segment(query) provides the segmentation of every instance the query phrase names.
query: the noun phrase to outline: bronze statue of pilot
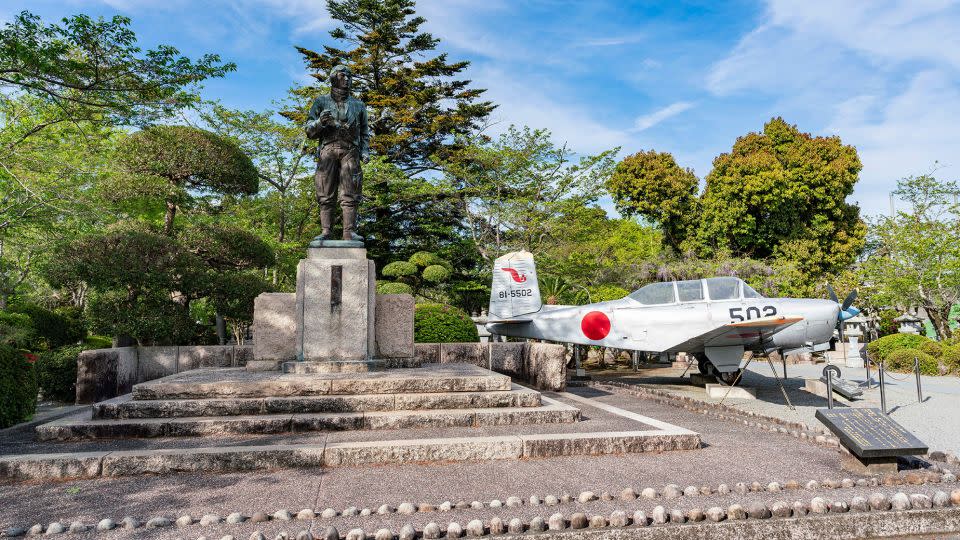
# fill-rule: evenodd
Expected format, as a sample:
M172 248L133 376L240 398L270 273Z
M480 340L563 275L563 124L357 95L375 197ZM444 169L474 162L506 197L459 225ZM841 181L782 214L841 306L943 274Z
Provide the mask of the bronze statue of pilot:
M319 142L317 154L318 165L315 177L316 194L319 205L322 232L315 240L331 240L331 230L334 220L334 204L338 189L343 221L343 240L361 241L365 239L357 233L357 209L362 193L362 175L361 162L367 161L369 154L369 131L366 104L350 95L352 72L345 65L338 65L331 69L329 76L331 90L329 95L323 95L315 99L309 111L305 128L307 136Z

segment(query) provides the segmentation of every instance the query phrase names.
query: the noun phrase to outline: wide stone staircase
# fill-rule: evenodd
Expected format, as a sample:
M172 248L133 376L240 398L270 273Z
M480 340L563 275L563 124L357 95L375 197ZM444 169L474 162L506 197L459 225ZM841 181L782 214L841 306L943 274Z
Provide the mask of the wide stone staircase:
M278 372L250 372L240 368L194 370L135 385L131 394L94 404L89 411L36 427L37 439L43 441L65 441L89 439L208 436L300 433L357 430L385 430L571 423L579 421L581 410L568 404L544 398L539 392L512 383L510 377L468 364L428 364L423 367L364 373L300 374Z

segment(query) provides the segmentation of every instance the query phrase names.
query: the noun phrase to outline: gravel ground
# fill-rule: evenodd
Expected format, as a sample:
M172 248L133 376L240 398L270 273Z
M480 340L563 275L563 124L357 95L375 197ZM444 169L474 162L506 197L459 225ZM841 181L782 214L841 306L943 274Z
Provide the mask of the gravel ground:
M129 515L145 520L159 515L175 518L188 512L196 519L208 512L224 516L235 511L250 515L258 511L271 513L284 507L289 510L358 507L375 509L382 504L398 505L402 502L487 501L515 496L576 494L584 490L618 495L624 487L661 489L667 483L696 486L774 481L854 478L839 469L839 452L791 437L719 420L641 398L576 387L571 392L697 431L705 444L701 450L615 456L575 457L519 461L367 467L224 474L177 475L31 484L0 484L0 500L5 501L0 517L0 527L81 519L89 524L105 517L116 519ZM444 514L417 514L413 516L335 518L341 533L356 525L372 531L387 524L459 521L463 525L473 517L499 515L505 518L552 514L557 508L524 507L481 511L467 510ZM306 528L306 522L224 525L206 530L196 525L183 530L116 532L98 536L113 538L175 538L234 534L241 539L256 529L272 535L282 528L292 532ZM673 501L593 502L588 512L607 513L615 508L650 508L658 503L669 507L728 505L745 498L738 495L714 495L683 498ZM845 490L804 491L745 496L791 501L821 495L849 500L855 492L894 491L898 488L857 488ZM902 491L921 494L957 486L901 486ZM600 421L603 411L583 404L584 415ZM561 512L585 511L568 504Z
M887 405L891 417L927 444L933 450L947 451L960 454L960 408L960 378L951 376L937 377L921 376L921 384L925 400L921 404L917 400L915 376L896 372L885 379ZM758 400L727 399L723 403L747 412L753 412L806 423L811 426L821 426L814 416L817 408L826 408L826 399L803 390L805 378L820 378L824 365L788 365L785 386L789 397L796 410L789 409L766 361L760 358L753 362L743 377L742 386L756 388ZM606 371L594 376L595 381L610 378L656 388L711 403L719 403L720 399L708 398L702 388L690 385L687 378L680 379L683 369L669 368L643 369L638 374L628 370L617 372ZM847 368L841 365L842 377L860 385L864 390L863 399L851 402L835 394L835 406L880 407L880 396L876 371L872 369L873 389L866 389L866 373L864 369ZM782 376L782 365L776 364L778 375Z

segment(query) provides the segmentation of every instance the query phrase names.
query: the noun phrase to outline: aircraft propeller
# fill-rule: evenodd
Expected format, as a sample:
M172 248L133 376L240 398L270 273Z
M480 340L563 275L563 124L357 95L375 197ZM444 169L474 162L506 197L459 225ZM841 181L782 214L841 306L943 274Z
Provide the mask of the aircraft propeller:
M841 305L835 291L831 285L827 284L828 295L833 302L840 304L836 328L839 334L840 343L843 344L843 327L842 322L852 318L859 314L860 310L852 305L858 294L856 290L851 291L844 300Z

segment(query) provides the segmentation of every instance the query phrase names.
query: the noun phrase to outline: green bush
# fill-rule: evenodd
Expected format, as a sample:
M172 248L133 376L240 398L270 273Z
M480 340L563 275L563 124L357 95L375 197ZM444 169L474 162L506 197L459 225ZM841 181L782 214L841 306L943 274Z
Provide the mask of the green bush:
M196 331L195 324L186 308L161 295L152 296L140 296L131 304L124 293L117 291L108 292L92 295L88 307L88 315L92 330L97 333L119 336L125 335L133 337L142 345L169 345L190 343Z
M902 349L920 349L926 343L932 340L923 336L908 334L898 334L887 335L872 342L867 345L867 350L872 360L877 361L884 361L894 351Z
M937 359L919 349L907 348L895 350L887 355L885 362L885 369L904 372L910 372L914 370L914 365L915 359L919 359L920 365L920 373L926 375L940 375Z
M92 347L84 345L75 345L42 352L38 355L35 365L38 386L44 398L63 402L74 403L76 398L77 360L79 353Z
M12 347L0 345L0 428L4 428L30 419L36 410L37 388L36 371L32 362L27 358L27 354Z
M113 344L111 338L104 336L92 335L84 339L84 344L87 349L92 349L111 348Z
M960 345L943 347L943 352L940 358L941 363L951 372L960 374Z
M920 350L935 358L939 358L943 352L943 345L938 342L931 340L920 345L919 350Z
M473 342L479 341L479 335L475 324L466 313L452 306L441 304L426 303L415 305L414 323L415 341L422 343L440 343Z
M31 319L34 339L29 348L34 349L51 349L76 344L85 336L86 330L77 311L68 309L54 311L35 304L23 304L14 307L11 311L26 315Z
M31 318L27 315L20 313L13 313L4 311L0 311L0 345L5 345L18 348L28 348L35 339L35 334L33 324Z
M450 272L444 266L438 265L431 265L424 269L423 274L424 280L431 283L439 283L444 281L450 277Z
M376 285L376 290L378 294L412 294L412 289L408 284L396 282L378 281Z
M417 267L415 264L405 261L395 261L384 266L382 273L383 276L396 278L401 277L406 277L414 275L417 273Z
M409 258L409 262L423 268L435 265L442 265L444 261L437 255L433 253L425 251L421 251L414 254Z
M615 285L605 284L588 288L590 295L589 300L592 302L600 302L620 299L630 294L627 290Z

